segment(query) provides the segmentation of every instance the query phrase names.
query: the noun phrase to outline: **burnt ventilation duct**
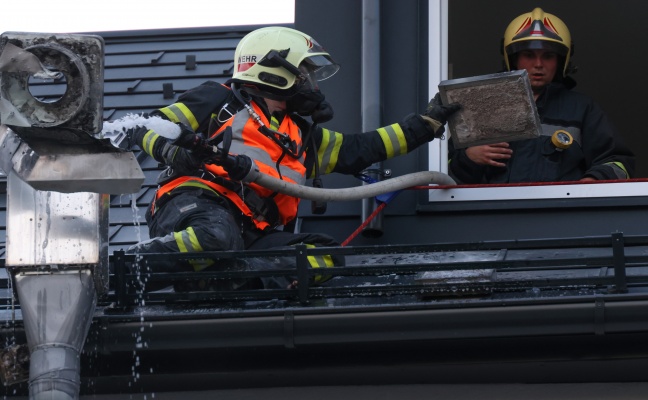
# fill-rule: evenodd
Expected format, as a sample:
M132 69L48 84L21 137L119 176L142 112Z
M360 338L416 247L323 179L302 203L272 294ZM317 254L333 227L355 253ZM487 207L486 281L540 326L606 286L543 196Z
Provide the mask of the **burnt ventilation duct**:
M21 308L30 355L29 368L29 385L30 399L75 399L79 397L80 375L80 353L92 319L97 299L108 291L108 224L109 194L137 193L145 178L133 154L113 147L108 139L102 138L104 43L100 36L12 32L0 35L0 166L7 174L7 233L6 262ZM36 95L42 82L50 83L49 89L64 86L57 98Z

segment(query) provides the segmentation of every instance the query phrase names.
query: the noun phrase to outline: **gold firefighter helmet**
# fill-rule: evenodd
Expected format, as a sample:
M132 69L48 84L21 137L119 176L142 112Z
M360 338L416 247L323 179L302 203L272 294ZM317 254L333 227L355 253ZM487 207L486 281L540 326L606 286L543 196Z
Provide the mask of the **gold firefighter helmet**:
M543 49L550 50L556 53L564 59L563 72L563 77L567 75L570 71L570 59L573 54L573 46L569 29L561 19L552 14L546 13L540 8L536 8L532 11L521 15L514 19L508 26L505 32L503 40L503 49L504 60L507 70L511 71L511 57L520 51L531 49Z
M335 63L329 53L324 50L312 37L294 29L283 27L264 27L251 32L241 39L235 51L234 66L232 81L242 85L243 89L247 88L264 96L276 98L286 98L292 96L303 84L310 84L315 90L317 86L316 82L329 78L337 72L339 65Z

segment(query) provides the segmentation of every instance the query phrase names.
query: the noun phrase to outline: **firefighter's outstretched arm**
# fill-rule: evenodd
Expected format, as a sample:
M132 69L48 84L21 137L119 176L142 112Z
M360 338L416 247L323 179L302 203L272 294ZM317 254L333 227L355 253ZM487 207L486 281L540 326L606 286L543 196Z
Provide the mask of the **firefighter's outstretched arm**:
M360 134L344 134L323 128L319 129L316 139L317 154L310 154L307 160L307 167L311 171L315 162L319 163L319 169L322 174L336 172L348 174L358 173L372 164L381 161L406 154L436 138L440 138L444 132L444 126L450 116L462 107L458 104L443 105L438 94L430 101L423 114L412 113L399 122Z

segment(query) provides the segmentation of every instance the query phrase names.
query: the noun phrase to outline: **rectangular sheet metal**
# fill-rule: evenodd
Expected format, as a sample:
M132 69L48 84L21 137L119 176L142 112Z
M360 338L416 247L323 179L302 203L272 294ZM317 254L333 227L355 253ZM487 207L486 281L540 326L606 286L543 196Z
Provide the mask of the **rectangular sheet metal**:
M93 268L93 276L98 293L105 293L108 288L108 235L109 195L88 192L66 193L36 190L16 176L13 171L9 174L7 193L6 266L16 270L24 268L29 270L37 267L64 268L74 266Z
M99 263L104 255L107 231L109 202L108 195L81 192L69 194L36 190L11 173L8 180L7 227L7 266L42 266L58 264L64 265L95 264Z
M527 72L522 70L442 81L439 85L439 91L444 104L456 102L462 105L462 109L450 117L448 124L449 131L455 148L462 148L479 145L535 138L541 135L541 125Z

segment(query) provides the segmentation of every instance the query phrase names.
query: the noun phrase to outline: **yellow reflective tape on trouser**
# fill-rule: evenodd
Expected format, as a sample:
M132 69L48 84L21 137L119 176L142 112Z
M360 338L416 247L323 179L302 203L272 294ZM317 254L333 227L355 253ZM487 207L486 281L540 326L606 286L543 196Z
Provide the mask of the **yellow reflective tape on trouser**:
M307 256L308 261L312 268L330 268L334 267L333 258L329 255L325 255L321 256ZM315 283L322 283L330 279L332 277L330 276L315 275L314 280ZM315 248L316 246L311 244L307 244L306 247L309 248Z
M407 153L407 143L401 127L399 124L393 124L389 126L377 129L377 131L381 137L387 153L387 158L390 158L402 155Z
M148 130L146 134L144 135L143 139L142 148L146 153L152 157L154 157L153 154L153 150L155 143L159 137L153 130Z
M625 175L626 176L621 176L620 174L616 174L619 179L629 179L630 177L623 163L619 162L610 162L608 163L603 164L605 165L609 165L615 169L616 170L617 168L621 170L622 170Z
M194 131L198 129L199 124L192 112L182 103L176 103L160 109L159 110L166 115L169 120L176 123L181 122L191 127Z
M174 232L174 237L177 244L181 252L197 252L203 250L199 243L194 231L192 227L188 227L184 231Z
M181 253L204 251L198 240L192 227L189 227L184 230L179 232L174 232L174 237L179 249ZM198 272L213 264L213 260L207 259L192 259L188 261L193 267L196 272Z

